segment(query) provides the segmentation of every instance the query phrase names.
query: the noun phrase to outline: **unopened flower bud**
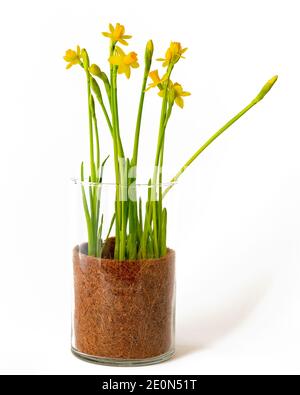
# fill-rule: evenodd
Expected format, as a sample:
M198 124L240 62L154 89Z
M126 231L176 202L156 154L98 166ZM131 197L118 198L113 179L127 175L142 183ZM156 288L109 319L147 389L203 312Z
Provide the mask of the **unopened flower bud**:
M149 71L151 66L153 54L154 52L154 47L152 39L147 42L145 54L145 62L149 69Z
M89 68L90 73L95 76L101 78L102 74L101 70L99 66L95 64L92 64Z
M87 51L84 49L81 50L81 55L83 63L84 69L88 69L90 64L89 59L89 57Z
M269 80L264 86L258 95L256 99L258 101L262 100L268 93L272 88L278 79L278 76L275 76Z

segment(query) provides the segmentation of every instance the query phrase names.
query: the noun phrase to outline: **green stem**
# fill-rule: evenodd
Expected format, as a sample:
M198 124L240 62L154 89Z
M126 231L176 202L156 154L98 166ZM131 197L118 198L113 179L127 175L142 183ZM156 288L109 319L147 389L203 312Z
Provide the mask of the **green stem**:
M90 203L91 217L92 234L91 241L91 245L90 250L91 254L88 255L95 256L96 256L96 238L97 234L96 225L96 213L95 209L94 190L94 186L90 185L89 188ZM91 178L89 181L90 181L91 184ZM96 230L96 234L95 232Z
M159 165L160 158L161 154L161 150L162 148L165 135L166 125L167 114L168 96L168 88L171 74L174 66L169 66L169 68L167 74L167 78L164 84L165 88L165 89L162 106L160 122L158 141L156 154L155 163L155 168L153 178L153 183L156 184L157 180L157 168Z
M152 180L150 179L148 183L148 193L145 210L144 229L142 233L141 238L140 246L138 254L139 258L146 258L147 256L147 241L149 236L149 232L151 223L150 219L152 207L151 202L152 187L151 189ZM142 224L142 220L141 218L141 222Z
M140 137L142 118L144 104L145 98L146 88L148 77L152 62L152 54L149 58L146 47L145 65L140 98L137 118L132 158L130 163L131 169L135 174L131 174L131 177L129 181L131 186L136 182L136 168L138 160L138 156ZM133 202L129 201L129 228L130 238L129 253L130 259L135 259L137 250L138 238L141 237L139 233L140 225L138 213L137 196L135 187Z
M91 217L89 211L86 195L84 185L84 180L85 182L84 175L84 164L82 161L81 166L81 183L82 181L81 187L83 203L84 211L87 225L88 239L88 254L89 256L91 252L90 249L92 244L91 239L92 241L92 228Z
M99 92L94 90L95 95L100 105L106 120L108 126L111 134L112 134L112 129L113 127L109 116L105 105L103 101L103 100L100 89L99 88ZM99 93L100 91L100 95Z
M131 166L133 167L137 166L140 135L143 110L143 109L145 98L145 92L149 73L151 65L146 64L145 67L141 93L137 118L135 135L133 153L131 162Z
M175 183L180 177L184 172L202 152L213 142L221 135L231 126L245 114L253 107L261 101L269 92L277 81L279 76L275 76L269 80L263 87L259 93L252 102L228 122L218 131L192 156L171 181L171 183ZM173 188L174 184L168 187L164 192L163 197Z
M111 221L110 225L105 241L109 239L107 238L109 238L114 224L116 217L116 213L114 213L114 214Z
M124 158L124 152L121 140L120 133L119 119L118 104L117 80L117 76L118 68L116 65L114 68L113 66L112 79L112 102L114 122L115 136L117 139L119 157Z
M98 228L100 212L100 196L101 188L99 184L100 180L100 148L98 126L97 119L95 109L94 97L90 93L90 109L92 116L93 124L93 128L95 135L96 164L95 179L94 184L90 188L90 194L91 214L93 230L93 251L95 256L99 256L99 243L100 243L98 235ZM94 154L94 146L93 148L93 156ZM93 161L95 164L95 160L93 157ZM91 77L90 80L91 83Z
M88 105L89 127L90 149L90 158L91 178L91 182L94 183L97 181L96 176L96 168L94 160L94 143L93 128L92 105L91 88L90 79L90 75L88 69L85 69L86 73L87 83ZM92 234L90 235L89 242L88 251L89 249L89 255L96 256L96 245L97 233L95 234L96 225L95 210L95 202L93 190L93 186L89 188L90 198L91 218L91 222Z
M115 259L122 259L124 255L123 251L124 250L120 251L121 243L123 249L124 245L124 234L120 231L124 214L124 207L122 210L122 195L120 200L120 184L122 175L120 171L119 162L119 158L124 158L123 148L121 143L119 125L118 107L117 96L117 76L118 66L111 66L110 70L111 86L111 107L113 128L113 132L114 158L116 178L116 231L115 254ZM115 49L115 43L112 43L110 50L110 55L113 56Z
M159 257L159 240L161 220L161 210L159 210L160 206L157 202L157 187L158 169L160 164L160 160L162 155L162 150L164 146L164 140L165 136L167 111L168 101L168 88L171 75L174 65L169 66L166 82L164 83L165 89L163 101L162 106L160 124L158 140L155 162L154 172L152 182L152 189L153 187L152 196L153 227L154 249L154 253L156 257Z
M93 128L93 123L91 105L91 94L90 75L87 69L86 71L87 83L88 103L88 108L89 124L89 128L90 148L90 158L91 176L91 180L92 182L96 182L95 162L94 161L94 149Z
M110 83L107 76L103 71L101 74L101 79L104 85L107 96L109 103L110 105L111 101L111 88Z
M95 111L94 100L91 95L92 105L92 107L91 107L93 123L95 133L96 153L96 178L98 182L101 168L100 170L100 148L99 135L97 117Z
M97 257L101 257L102 256L102 252L103 244L102 239L103 225L104 217L102 213L100 225L98 232L97 241Z
M167 252L167 211L165 208L162 213L162 224L161 229L162 227L161 234L162 232L161 239L161 256L165 256Z
M172 185L171 185L164 191L163 196L164 197L165 197L167 193L171 190L180 177L185 171L198 157L203 151L207 148L220 136L230 127L244 115L253 107L258 103L257 99L255 99L240 112L235 116L228 122L219 130L202 146L197 150L194 154L185 164L175 176L176 177L173 177L171 181Z

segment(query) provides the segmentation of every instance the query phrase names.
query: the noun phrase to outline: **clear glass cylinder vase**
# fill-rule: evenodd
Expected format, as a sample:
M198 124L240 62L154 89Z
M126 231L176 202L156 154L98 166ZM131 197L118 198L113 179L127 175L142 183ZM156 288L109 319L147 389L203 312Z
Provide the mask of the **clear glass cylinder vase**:
M120 366L134 366L155 364L165 361L173 356L175 349L174 339L175 335L175 244L177 212L175 197L167 192L176 185L168 184L152 186L132 184L124 187L113 184L94 184L73 179L75 203L72 207L72 250L74 284L72 322L72 351L78 357L85 360L102 364Z

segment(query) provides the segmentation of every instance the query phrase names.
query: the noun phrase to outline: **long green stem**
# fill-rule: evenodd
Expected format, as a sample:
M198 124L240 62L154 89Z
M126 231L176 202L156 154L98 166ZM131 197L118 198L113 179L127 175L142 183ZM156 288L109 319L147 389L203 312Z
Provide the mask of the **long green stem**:
M105 105L103 99L101 91L99 86L96 80L92 77L91 78L91 86L96 97L99 103L104 115L108 126L111 133L112 135L112 129L113 127L109 116Z
M115 250L114 255L115 259L119 259L119 230L120 216L119 193L119 186L120 180L119 169L118 156L119 158L118 151L118 147L116 133L116 125L115 127L116 122L114 114L113 99L113 91L111 88L110 104L112 116L112 134L114 154L115 178L116 176L116 187L115 210L115 225L116 223L115 230L116 228L115 237ZM112 89L114 75L113 74L114 66L110 64L110 85ZM110 56L114 55L115 46L112 42L110 49Z
M107 110L102 100L100 103L98 96L97 98L98 100L103 112L107 123L110 131L112 134L112 126L111 121L108 114Z
M138 251L138 246L142 237L142 229L141 204L138 208L136 188L137 167L139 147L141 127L145 96L148 77L151 67L154 48L152 40L149 40L146 46L145 53L145 65L138 110L135 133L133 150L131 162L128 163L128 168L130 172L128 179L129 186L132 194L128 202L128 215L129 231L127 247L127 254L130 259L136 259Z
M97 256L99 256L99 246L101 242L99 238L98 226L99 222L100 214L101 187L101 176L100 155L100 151L99 136L97 119L96 114L93 107L93 120L95 133L96 153L96 172L97 184L94 185L93 190L93 200L95 215L95 227L94 231L95 235L95 243L97 244L96 249Z
M93 126L92 105L91 90L90 79L90 75L87 68L85 68L87 81L88 106L89 128L90 150L90 160L91 178L91 182L94 183L96 182L96 168L94 160L94 145ZM91 226L93 230L90 236L88 249L89 255L96 256L96 238L95 231L96 227L95 214L95 203L94 198L93 187L89 188L90 197L91 219Z
M93 124L94 129L95 133L96 154L96 178L98 182L99 180L99 175L101 170L100 167L100 150L99 135L97 118L95 109L95 105L93 96L91 95L90 97L91 109Z
M124 206L125 200L123 196L124 194L124 187L125 183L124 176L125 169L124 168L124 153L122 145L120 136L119 119L118 111L117 90L117 72L118 68L114 66L112 73L112 109L114 129L114 134L115 144L117 147L117 161L119 180L117 187L118 189L117 199L118 215L118 222L120 227L119 254L119 260L125 260L126 237L124 229L125 225L125 208Z
M114 65L113 69L112 84L112 102L114 122L115 136L117 139L118 148L119 156L120 158L124 158L124 152L120 135L119 115L118 108L118 102L117 81L117 77L118 67Z
M146 204L145 216L144 225L144 230L141 239L140 247L138 255L141 258L147 258L148 254L147 253L147 244L148 242L151 229L152 215L152 204L151 200L152 190L152 180L150 179L148 183L148 196Z
M113 133L114 155L116 179L116 229L115 252L115 259L125 259L126 237L126 229L124 230L124 224L126 221L126 217L123 194L124 182L124 171L123 166L120 167L119 160L124 161L124 152L120 135L117 92L117 77L118 67L111 65L110 75L111 81L111 106L113 126ZM110 51L111 57L114 53L115 49L115 43L112 43Z
M83 203L84 211L87 225L88 239L90 241L92 238L92 228L91 217L89 211L86 195L85 190L84 183L85 179L84 174L84 164L82 161L81 166L81 187ZM88 248L90 248L90 243L89 243Z
M252 108L261 101L270 90L277 80L277 76L270 79L260 92L258 96L248 105L228 122L219 130L202 146L201 146L172 179L171 182L172 184L163 192L163 197L165 197L167 193L171 190L180 177L185 171L198 157L203 151L207 148L220 136L237 121L243 116Z
M138 157L139 144L141 127L143 109L145 97L145 91L147 83L149 73L151 65L151 62L149 66L149 64L145 64L145 67L143 80L141 94L139 104L138 114L137 118L135 135L133 153L131 162L131 166L134 167L137 165Z
M161 215L162 213L160 209L161 205L157 203L157 184L158 172L160 164L160 160L162 156L162 150L164 146L164 143L166 127L165 128L167 114L168 102L168 96L169 92L168 88L171 74L174 66L170 65L168 70L166 82L164 84L165 88L162 106L161 114L159 131L155 163L154 172L152 182L152 196L151 198L152 202L153 224L154 250L155 256L159 258L159 249L160 251L159 242L160 228L162 221Z
M96 175L94 157L94 146L93 127L93 123L91 105L91 91L90 80L90 76L88 71L86 71L87 81L88 104L88 108L89 126L90 150L90 160L91 176L91 180L92 182L96 182Z
M158 139L156 155L155 162L155 168L153 178L153 183L157 183L157 175L160 158L161 154L161 150L163 145L165 135L167 114L168 100L168 95L169 91L168 88L171 75L174 66L169 66L169 68L167 74L167 78L164 84L165 88L162 106L161 113L159 132Z
M115 211L111 221L110 226L105 240L106 242L109 238L114 224L116 218L116 214Z

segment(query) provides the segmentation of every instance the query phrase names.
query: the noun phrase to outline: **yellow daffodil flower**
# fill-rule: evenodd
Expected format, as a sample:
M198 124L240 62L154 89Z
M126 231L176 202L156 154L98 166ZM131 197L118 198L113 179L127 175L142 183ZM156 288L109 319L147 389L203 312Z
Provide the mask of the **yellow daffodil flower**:
M163 65L163 67L167 67L168 66L172 63L172 64L176 64L180 59L180 58L184 58L183 55L187 50L187 48L184 48L183 50L181 43L177 42L171 42L170 46L167 51L164 59L162 58L156 60L164 62Z
M117 55L114 55L109 58L109 62L113 65L118 66L118 74L125 74L128 79L130 78L131 74L131 68L138 68L139 66L137 54L134 52L130 52L129 54L125 54L122 49L118 47L117 50Z
M110 38L113 43L119 42L122 44L127 46L128 44L126 40L127 40L133 37L132 36L123 34L125 33L125 27L119 23L117 23L115 27L111 24L109 24L109 28L110 32L109 33L105 32L101 33L103 34L103 36Z
M164 80L165 82L167 78L167 75L161 78L160 79L158 70L155 70L149 73L149 77L153 82L150 84L149 84L147 89L145 90L147 91L151 89L152 88L159 87L160 90L163 88L159 85L163 84Z
M68 49L65 54L64 59L68 63L66 67L68 69L77 64L81 64L81 50L79 46L78 45L76 51L72 50L73 49Z
M169 88L169 96L172 102L175 102L180 108L184 108L184 102L183 97L186 97L191 95L191 93L187 92L184 91L182 86L178 83L173 84L170 80L168 90ZM164 97L165 93L165 90L163 90L157 94L161 97Z

